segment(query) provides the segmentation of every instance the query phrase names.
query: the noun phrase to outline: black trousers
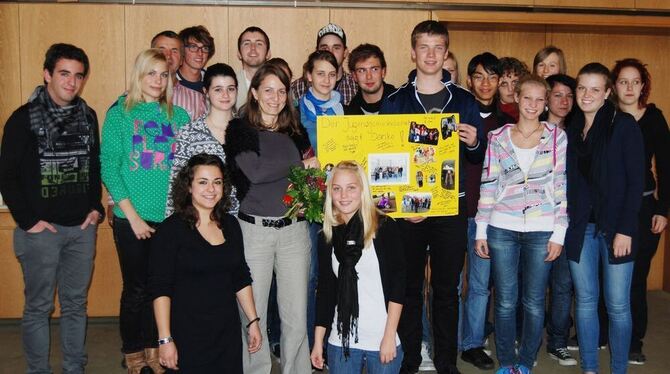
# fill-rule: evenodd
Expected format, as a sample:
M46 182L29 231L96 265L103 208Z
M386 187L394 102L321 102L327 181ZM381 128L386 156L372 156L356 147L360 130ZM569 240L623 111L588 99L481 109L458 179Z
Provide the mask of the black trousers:
M152 239L138 240L133 232L128 220L114 217L113 232L121 269L123 284L120 307L119 321L123 353L132 353L141 351L145 348L157 347L157 328L153 312L152 301L147 289L149 257ZM157 224L150 222L146 223L155 228Z
M653 234L651 231L651 222L655 207L657 202L653 195L643 197L642 205L640 210L639 233L639 245L638 252L635 259L631 288L631 310L633 326L632 330L630 352L641 352L643 344L642 340L646 333L648 321L647 292L647 278L650 271L650 266L657 249L660 238L660 234Z
M406 297L398 328L398 332L404 352L404 357L401 372L413 372L417 370L421 362L422 318L422 290L424 282L424 272L427 256L427 248L430 247L431 262L432 310L434 364L438 373L447 371L449 366L455 366L457 361L458 345L458 292L459 278L464 264L467 242L467 222L465 210L465 198L459 200L460 211L458 216L442 217L430 217L419 223L414 224L404 220L398 220L405 251L407 284Z

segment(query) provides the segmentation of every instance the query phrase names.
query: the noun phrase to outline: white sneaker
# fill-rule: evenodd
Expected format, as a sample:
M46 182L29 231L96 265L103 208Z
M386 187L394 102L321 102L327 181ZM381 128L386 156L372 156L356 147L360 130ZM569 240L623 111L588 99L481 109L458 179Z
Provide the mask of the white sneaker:
M422 361L419 367L419 371L435 371L436 369L425 344L426 343L422 343L421 352Z

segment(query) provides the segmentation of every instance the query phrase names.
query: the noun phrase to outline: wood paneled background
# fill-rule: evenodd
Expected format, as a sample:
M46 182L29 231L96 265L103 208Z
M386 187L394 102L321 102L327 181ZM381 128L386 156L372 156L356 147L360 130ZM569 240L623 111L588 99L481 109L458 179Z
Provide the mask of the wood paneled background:
M183 27L200 24L205 25L215 38L217 52L210 62L226 62L239 69L236 44L239 33L249 25L258 25L270 35L272 56L286 58L297 76L306 57L315 47L317 29L329 22L335 22L346 30L350 49L363 42L377 43L385 52L388 65L387 81L397 85L402 84L411 68L409 36L414 25L424 19L450 21L448 12L432 12L428 10L389 9L301 8L89 4L33 4L7 3L0 5L0 63L0 136L6 119L22 103L42 80L41 69L46 49L54 42L69 42L81 47L87 52L91 62L91 72L82 95L97 112L101 123L107 108L124 90L135 56L149 45L151 37L158 32L167 29L178 31ZM515 56L530 64L537 50L548 44L554 44L565 50L569 74L575 74L584 63L597 60L611 67L615 60L626 57L637 57L648 63L655 83L650 100L670 112L670 90L661 88L670 86L670 47L669 28L644 29L623 27L619 25L598 28L537 24L529 18L528 24L497 24L493 12L489 21L468 22L460 14L458 21L450 23L450 48L459 60L461 82L464 82L467 63L471 57L484 51L490 51L499 56ZM89 312L93 317L118 315L121 281L111 230L105 222L99 229L96 263L89 299ZM7 211L0 212L0 318L20 318L23 304L21 271L12 249L12 232L14 225ZM661 289L663 282L664 243L654 259L649 285L651 289ZM561 0L515 0L514 4L577 6L585 1ZM631 4L652 8L661 8L666 3L658 0L616 0L624 8ZM612 2L603 0L590 0L591 7ZM490 0L470 1L479 4L497 2Z

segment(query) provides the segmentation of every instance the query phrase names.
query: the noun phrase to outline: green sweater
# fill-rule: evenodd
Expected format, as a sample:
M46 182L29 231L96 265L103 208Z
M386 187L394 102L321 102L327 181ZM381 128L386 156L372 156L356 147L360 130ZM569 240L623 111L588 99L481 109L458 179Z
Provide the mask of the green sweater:
M164 218L170 172L174 156L176 132L190 120L187 112L180 107L174 105L172 119L167 119L167 113L161 109L158 102L146 103L138 103L129 112L125 111L125 96L121 96L107 113L102 132L101 154L100 156L103 182L115 202L114 213L117 217L126 218L117 203L128 198L140 217L146 221L162 222Z

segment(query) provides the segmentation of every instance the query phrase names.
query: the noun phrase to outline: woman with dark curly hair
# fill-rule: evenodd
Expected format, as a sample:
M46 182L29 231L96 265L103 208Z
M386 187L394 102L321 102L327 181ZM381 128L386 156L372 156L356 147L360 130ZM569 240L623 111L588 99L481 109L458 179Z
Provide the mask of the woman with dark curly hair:
M169 369L185 373L242 373L242 342L237 301L250 322L247 326L249 352L254 353L260 349L261 335L251 287L250 273L244 257L244 250L240 226L234 217L227 214L229 204L229 188L224 180L224 167L220 158L214 155L199 154L192 157L175 178L172 194L175 212L160 225L152 245L149 274L149 289L153 298L154 312L158 328L160 363Z

